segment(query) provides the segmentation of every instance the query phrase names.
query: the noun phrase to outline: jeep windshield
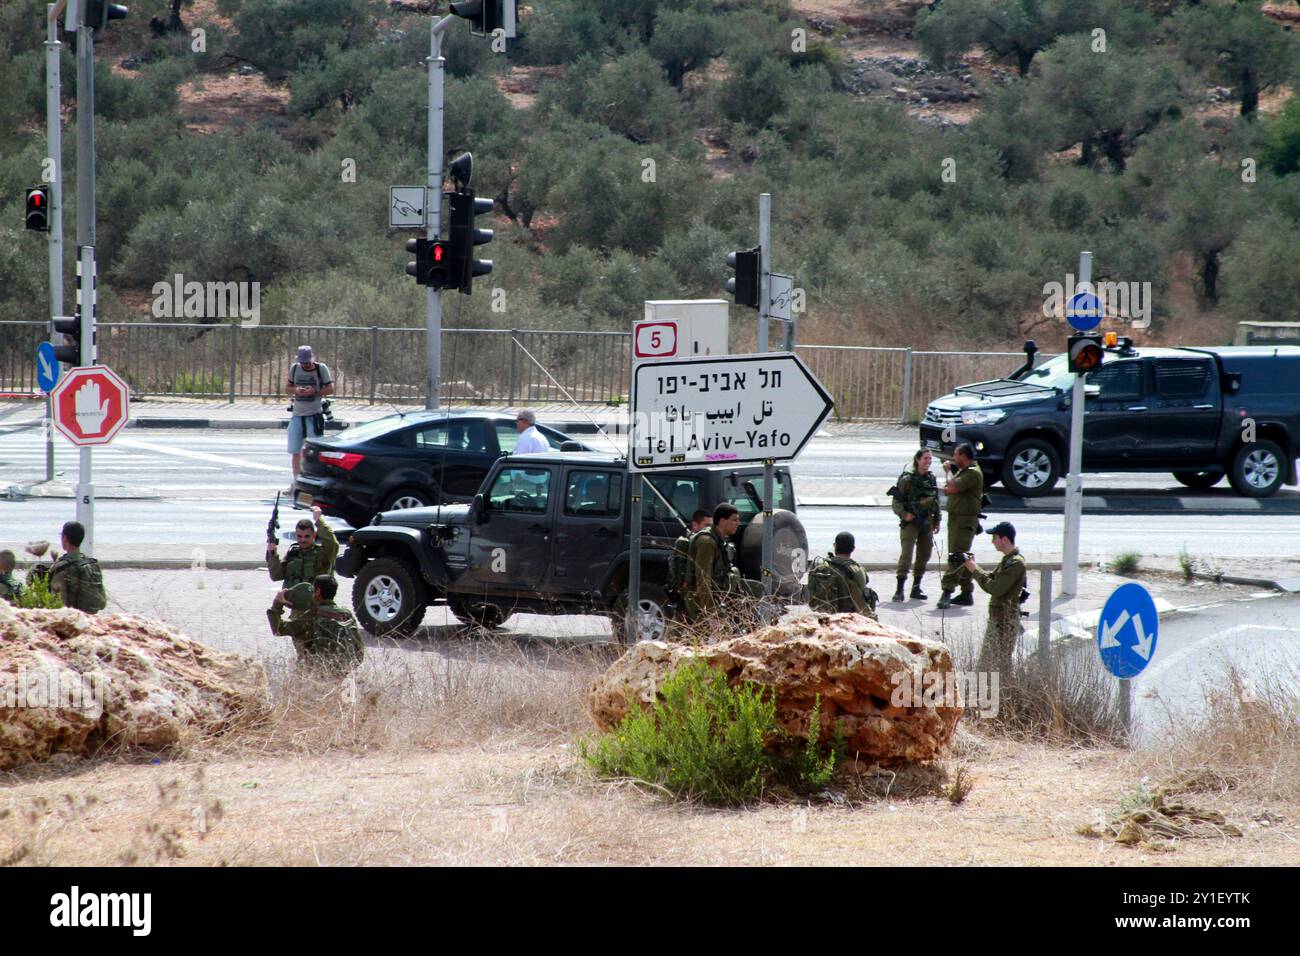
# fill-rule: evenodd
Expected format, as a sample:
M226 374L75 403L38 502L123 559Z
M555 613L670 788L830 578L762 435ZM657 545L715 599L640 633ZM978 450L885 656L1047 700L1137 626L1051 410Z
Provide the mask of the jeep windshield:
M1018 381L1022 383L1063 390L1069 390L1073 385L1074 374L1068 370L1067 356L1063 354L1053 358L1023 375Z

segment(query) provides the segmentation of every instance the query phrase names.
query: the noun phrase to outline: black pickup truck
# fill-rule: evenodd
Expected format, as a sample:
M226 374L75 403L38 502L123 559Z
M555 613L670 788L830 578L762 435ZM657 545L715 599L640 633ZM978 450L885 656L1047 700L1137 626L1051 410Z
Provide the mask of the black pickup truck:
M1191 488L1210 488L1227 475L1237 493L1253 497L1273 496L1284 484L1297 484L1296 459L1300 451L1300 347L1121 348L1107 351L1102 367L1087 375L1082 459L1084 472L1171 472L1178 481ZM970 442L989 483L1001 480L1009 493L1030 498L1050 493L1068 463L1071 390L1074 378L1062 354L1033 369L1029 363L1010 378L966 385L930 403L920 427L921 444L946 459L958 441Z
M522 455L502 458L491 468L472 504L403 509L381 513L353 533L335 568L340 575L354 578L353 607L362 626L372 634L410 634L419 626L428 605L446 603L457 617L487 627L499 626L512 612L611 614L617 623L626 612L630 547L630 484L625 459L584 452ZM719 502L731 502L742 515L736 538L740 568L747 578L758 581L761 569L761 467L688 467L649 473L642 501L641 621L646 625L643 637L662 637L670 611L665 586L673 543L696 509L712 510ZM806 532L793 512L796 500L788 468L775 468L774 567L778 596L793 597L800 593L808 546Z

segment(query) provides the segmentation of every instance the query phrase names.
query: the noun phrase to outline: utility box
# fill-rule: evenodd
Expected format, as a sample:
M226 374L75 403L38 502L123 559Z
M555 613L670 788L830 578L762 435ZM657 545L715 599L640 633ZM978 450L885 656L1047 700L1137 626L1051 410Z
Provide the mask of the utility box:
M632 336L633 365L649 360L729 354L729 335L728 302L724 300L660 300L645 302L644 318L633 323Z

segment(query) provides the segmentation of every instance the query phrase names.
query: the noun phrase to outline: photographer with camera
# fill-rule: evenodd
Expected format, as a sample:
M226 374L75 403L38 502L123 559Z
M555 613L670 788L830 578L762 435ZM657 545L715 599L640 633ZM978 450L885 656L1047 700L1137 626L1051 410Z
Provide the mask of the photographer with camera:
M331 372L324 363L315 362L312 346L304 345L297 349L297 362L290 367L286 390L294 398L289 410L292 416L288 428L288 451L291 457L293 479L295 483L299 473L301 450L306 438L323 436L326 408L323 399L334 392ZM295 486L291 483L288 493L293 493Z
M1010 680L1013 654L1022 631L1020 606L1029 595L1024 589L1026 578L1026 563L1015 544L1016 529L1010 522L1001 522L990 530L994 548L1004 556L992 573L981 570L971 556L967 555L963 566L990 597L988 620L977 667L980 672L998 672L1003 683Z
M963 442L954 447L952 463L944 462L943 467L947 479L944 490L948 496L946 506L949 517L947 542L950 554L968 552L979 529L979 519L984 496L984 477L974 457L974 449L969 443ZM943 609L953 606L973 606L973 585L970 572L965 566L951 561L941 579L942 594L936 608ZM961 594L953 599L952 592L959 585Z

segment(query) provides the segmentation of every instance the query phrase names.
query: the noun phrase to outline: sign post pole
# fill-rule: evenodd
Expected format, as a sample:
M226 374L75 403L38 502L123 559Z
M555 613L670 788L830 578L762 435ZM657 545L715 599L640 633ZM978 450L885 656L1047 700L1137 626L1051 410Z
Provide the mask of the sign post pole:
M770 193L761 193L759 199L759 213L758 234L760 249L760 266L759 315L757 351L761 353L769 352L770 282L770 243L771 197Z
M774 507L774 463L772 459L767 459L763 462L764 468L763 499L763 513L764 523L762 541L761 571L764 595L770 597L773 591L775 582L772 568L774 523L773 517Z
M1080 538L1082 493L1081 459L1086 395L1084 376L1076 375L1073 383L1071 403L1071 418L1068 473L1066 479L1061 594L1071 598L1077 595L1078 565ZM1091 252L1085 251L1080 253L1076 294L1091 293ZM1068 305L1067 318L1071 317Z
M644 476L629 469L631 519L630 526L630 555L627 605L625 611L625 642L630 645L638 641L638 629L640 605L642 513L641 505Z
M49 340L52 345L58 344L53 321L63 314L63 267L61 127L60 101L61 87L60 55L62 45L58 38L58 19L54 4L48 4L46 51L46 79L47 157L52 165L52 180L50 184L49 233L50 329ZM53 405L46 394L45 481L52 481L54 477Z
M84 25L77 32L77 119L78 135L77 158L78 183L77 200L77 225L79 252L79 284L78 295L81 326L81 367L93 365L95 361L95 272L94 247L96 242L95 195L94 108L93 29ZM94 507L91 448L83 445L79 450L79 475L76 506L77 520L85 529L82 551L93 557L94 539Z

